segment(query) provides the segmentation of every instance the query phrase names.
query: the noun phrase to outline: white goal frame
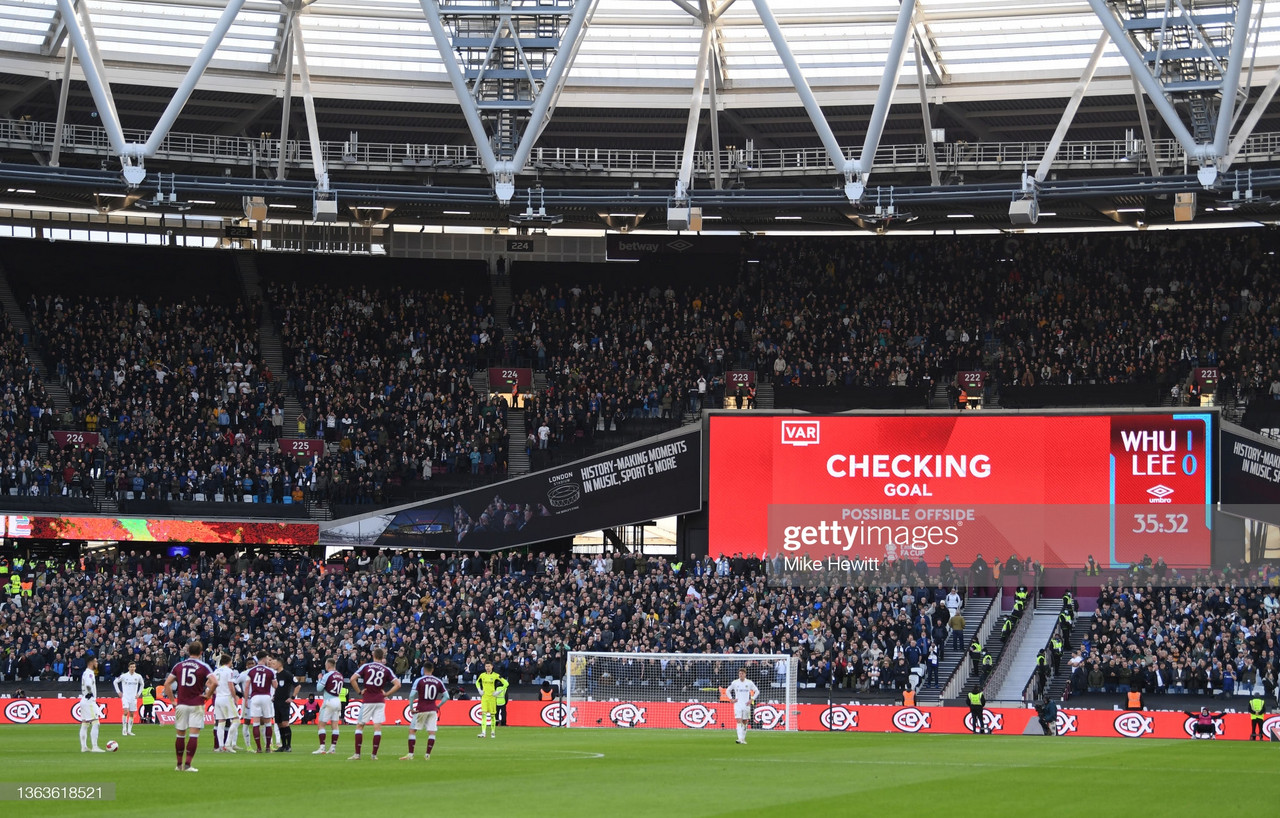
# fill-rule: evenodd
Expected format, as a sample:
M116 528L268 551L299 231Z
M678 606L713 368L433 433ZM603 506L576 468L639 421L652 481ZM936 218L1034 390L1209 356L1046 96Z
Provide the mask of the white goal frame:
M657 727L711 729L735 729L732 704L721 700L721 690L738 678L738 668L748 667L748 677L759 689L752 727L759 729L794 731L798 729L798 659L790 654L661 653L569 651L559 721L565 727Z

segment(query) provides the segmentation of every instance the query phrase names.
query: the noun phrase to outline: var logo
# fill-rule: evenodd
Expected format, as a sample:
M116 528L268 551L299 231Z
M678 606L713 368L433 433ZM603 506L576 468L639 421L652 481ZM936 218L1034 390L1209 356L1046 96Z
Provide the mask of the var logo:
M824 710L820 716L820 721L823 727L832 731L846 731L858 729L858 711L844 706L833 706Z
M4 707L4 716L6 720L16 724L25 724L40 719L40 704L28 700L18 699L10 702Z
M1122 736L1132 738L1154 733L1153 719L1135 712L1125 712L1117 716L1113 725L1116 732Z
M1077 717L1074 715L1069 715L1063 711L1059 710L1055 723L1055 730L1058 735L1066 735L1077 731Z
M544 724L556 727L569 726L576 722L577 708L565 705L559 702L554 702L543 707L540 715Z
M894 715L892 720L895 727L902 732L914 733L930 727L930 715L914 707L899 709Z
M638 706L632 703L623 703L612 708L609 716L614 725L620 727L633 727L645 723L646 708Z
M781 425L781 443L786 445L799 446L814 445L820 443L820 422L816 420L782 420Z
M779 707L771 705L756 705L754 712L754 720L760 729L768 730L772 730L785 723L784 711Z
M679 720L685 727L699 729L714 726L717 719L717 714L715 708L699 703L693 703L682 708L679 714Z

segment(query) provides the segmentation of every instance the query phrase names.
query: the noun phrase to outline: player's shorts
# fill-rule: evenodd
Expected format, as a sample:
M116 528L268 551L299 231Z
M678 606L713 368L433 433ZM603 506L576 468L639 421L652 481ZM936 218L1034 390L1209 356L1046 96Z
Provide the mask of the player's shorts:
M488 714L497 714L497 701L495 696L482 696L481 703L481 712Z
M412 724L412 729L416 731L423 730L434 733L437 729L438 711L428 711L415 713Z
M250 697L249 702L249 718L257 718L274 719L275 712L273 698L269 695L261 694Z
M385 703L362 703L360 712L359 723L364 724L374 723L380 725L385 723Z
M734 716L735 720L749 720L751 717L751 707L750 703L734 703Z
M134 712L137 708L138 701L137 698L122 698L121 701L122 711L127 714Z
M180 705L175 706L175 729L180 730L199 730L205 726L205 709L203 705Z
M290 701L286 699L287 700L274 702L275 719L278 724L288 724L292 718L292 709L290 705Z
M340 701L335 698L332 703L325 701L322 705L319 711L318 722L323 723L342 722L342 707Z
M219 721L238 719L239 713L235 700L230 698L216 698L214 704L213 710L215 719Z

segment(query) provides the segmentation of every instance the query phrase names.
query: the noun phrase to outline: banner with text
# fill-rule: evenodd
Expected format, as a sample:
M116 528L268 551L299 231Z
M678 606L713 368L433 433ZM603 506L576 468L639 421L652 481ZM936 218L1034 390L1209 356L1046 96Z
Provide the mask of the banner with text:
M733 730L732 706L724 703L627 701L565 703L518 700L507 704L507 725L523 727L562 727L569 726ZM807 731L954 735L974 732L974 721L968 708L841 704L795 704L798 730ZM1188 711L1125 711L1060 708L1051 729L1061 736L1127 739L1192 739L1195 719ZM0 699L0 725L65 725L78 723L89 711L103 722L114 723L122 717L120 699L99 699L91 705L78 698L33 698L29 699ZM1028 708L987 708L982 716L983 728L996 735L1044 735L1035 710ZM441 706L439 724L446 727L472 727L481 723L480 701L452 699ZM1224 713L1214 722L1216 739L1247 741L1251 730L1247 713ZM781 730L786 726L782 704L763 701L755 706L753 728L759 730ZM413 718L413 705L404 699L391 699L386 706L386 725L408 726ZM154 706L157 722L170 725L175 721L172 703L163 700ZM1262 724L1264 735L1280 740L1280 715L1269 715ZM290 722L303 723L306 701L296 698L290 702ZM346 724L356 724L361 706L359 702L350 702L342 715ZM213 725L212 710L206 712L205 725Z
M318 523L304 523L93 517L57 517L22 515L6 515L2 518L5 535L12 538L111 541L302 545L315 545L319 535Z
M342 522L320 531L322 545L367 545L440 549L491 550L521 546L582 533L695 511L701 507L701 432L693 431L655 438L549 470L383 514Z
M1220 499L1222 510L1231 514L1280 525L1280 445L1238 427L1228 431L1225 424L1220 435L1221 444Z
M95 448L99 442L100 437L98 432L66 431L54 430L52 433L57 449L64 449L71 445L89 449Z

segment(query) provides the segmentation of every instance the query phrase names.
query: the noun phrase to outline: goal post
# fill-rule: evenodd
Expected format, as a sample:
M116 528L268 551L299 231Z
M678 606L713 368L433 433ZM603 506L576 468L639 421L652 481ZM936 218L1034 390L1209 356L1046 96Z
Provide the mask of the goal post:
M797 690L798 659L788 654L716 654L599 652L570 651L568 655L561 723L569 727L630 727L700 729L735 729L734 710L724 691L738 676L739 668L746 668L747 678L759 688L751 726L757 729L792 731L798 729Z

